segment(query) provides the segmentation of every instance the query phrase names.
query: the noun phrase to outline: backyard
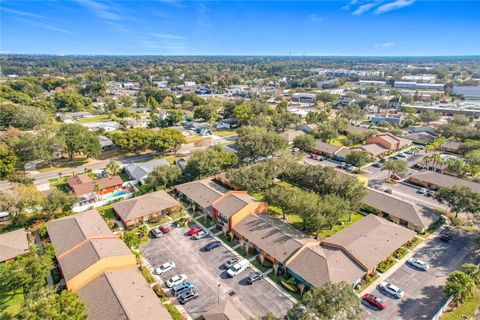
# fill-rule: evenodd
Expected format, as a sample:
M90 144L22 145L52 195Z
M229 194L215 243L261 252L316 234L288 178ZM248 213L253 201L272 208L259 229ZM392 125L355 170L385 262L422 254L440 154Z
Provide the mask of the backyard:
M15 291L8 291L0 290L0 319L9 318L15 319L15 314L19 312L24 298L22 289L18 289Z

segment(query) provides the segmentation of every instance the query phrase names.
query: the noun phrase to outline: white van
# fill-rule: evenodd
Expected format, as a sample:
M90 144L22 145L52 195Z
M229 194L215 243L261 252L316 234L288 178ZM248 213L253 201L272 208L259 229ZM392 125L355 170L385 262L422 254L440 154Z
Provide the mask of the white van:
M244 259L242 259L230 267L227 272L228 275L233 278L234 277L244 271L249 265L249 264L248 260Z

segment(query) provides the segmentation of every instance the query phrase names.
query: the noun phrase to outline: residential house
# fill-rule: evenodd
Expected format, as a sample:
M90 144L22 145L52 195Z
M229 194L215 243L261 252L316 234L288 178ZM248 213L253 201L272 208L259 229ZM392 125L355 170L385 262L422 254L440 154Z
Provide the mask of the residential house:
M198 120L194 120L194 121L187 123L186 126L189 129L194 131L205 128L208 128L210 124L207 122L200 121Z
M434 190L436 190L442 187L461 186L466 186L471 187L474 192L480 193L480 184L472 181L467 180L444 174L432 171L426 171L416 174L412 175L408 180L410 183Z
M159 160L154 160L142 163L132 163L124 167L124 171L130 179L137 181L143 184L145 180L149 173L151 173L154 169L158 167L169 166L168 160L162 159L157 159Z
M458 141L455 141L451 139L447 139L440 147L440 149L445 152L456 153L454 154L459 154L460 147L462 143Z
M409 127L405 129L408 133L424 133L422 132L428 133L434 136L438 135L437 134L437 130L435 128L428 126L418 126L416 127Z
M410 145L411 145L412 141L404 138L398 137L388 133L381 133L383 134L378 134L367 138L366 143L369 144L377 144L382 146L392 152L398 151Z
M371 214L327 238L321 242L321 246L325 247L341 249L347 253L370 273L375 271L377 265L386 259L398 249L412 240L416 233L399 225L372 214Z
M109 132L117 130L120 128L120 124L114 121L103 121L105 122L100 122L82 123L82 125L91 131L97 131L102 130L105 132Z
M268 205L266 202L261 202L257 200L244 191L230 191L211 203L211 210L212 218L219 224L225 226L226 230L230 230L245 217L249 215L267 213Z
M142 117L144 118L130 118L126 120L127 122L127 126L130 128L147 128L150 122L150 118L146 117Z
M235 128L239 126L238 120L236 119L224 119L220 121L215 125L216 130L217 129L230 129Z
M205 320L247 320L248 318L243 315L233 304L229 299L221 303L212 307L205 313L201 316Z
M432 143L436 138L435 136L427 132L420 132L416 133L412 133L405 135L405 139L406 138L413 141L415 143L424 145Z
M340 108L352 106L356 101L356 99L352 97L347 96L343 96L338 100L334 103L335 108Z
M397 109L400 108L401 104L401 96L397 96L399 97L395 97L389 100L388 103L387 107L389 108L393 108Z
M72 123L79 120L83 118L90 118L94 116L89 112L83 111L79 111L81 112L76 112L58 113L57 115L60 120L65 123Z
M426 206L406 201L384 193L368 189L367 194L361 201L370 208L378 211L389 220L410 229L420 233L425 232L428 227L440 217L440 213Z
M289 131L285 132L282 134L280 135L289 143L287 144L292 144L295 138L300 136L305 135L305 132L304 132L300 130L295 130L297 131Z
M211 215L212 204L226 193L228 192L228 190L214 182L209 178L206 179L193 181L175 186L175 191L178 193L193 206L193 208L201 211L210 215Z
M340 150L343 147L326 143L319 140L316 140L314 146L309 150L314 153L324 155L333 158L336 152Z
M99 135L101 136L98 136L99 141L102 149L104 151L112 150L115 146L112 140L110 139L105 136Z
M131 320L158 319L172 319L144 278L137 269L136 258L121 239L112 233L100 215L96 210L89 210L81 213L50 221L47 224L48 234L53 245L60 270L68 290L75 292L86 305L85 312L90 320L109 320L126 319Z
M121 220L125 226L132 226L149 219L164 214L177 211L180 207L180 203L163 190L162 190L114 203L112 206L114 212Z
M402 116L400 115L398 116L372 116L370 117L370 121L374 124L385 122L395 125L400 125L402 121Z
M29 245L26 232L24 228L0 234L0 262L8 262L12 260L18 256L27 253L29 250Z
M123 189L123 183L122 179L118 176L113 176L96 180L92 180L88 175L84 174L77 175L68 177L67 182L67 186L79 199L79 205L83 205L95 202L97 197L100 196L115 192L115 191Z
M307 103L315 103L316 99L316 94L310 93L295 93L291 96L291 100L294 102Z
M268 260L273 263L278 263L281 269L285 268L287 261L301 248L308 243L315 243L316 241L297 229L279 219L273 217L267 214L250 214L238 223L233 226L233 231L236 237L245 242L244 246L258 251Z
M296 130L300 130L307 134L311 134L312 133L318 128L318 124L314 123L309 123L311 124L306 124L298 125L296 128Z

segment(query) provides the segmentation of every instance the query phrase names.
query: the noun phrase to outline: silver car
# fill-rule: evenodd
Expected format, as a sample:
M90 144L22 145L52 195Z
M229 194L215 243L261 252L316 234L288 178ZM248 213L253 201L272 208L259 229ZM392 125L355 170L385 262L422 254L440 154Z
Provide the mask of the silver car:
M412 258L407 261L407 263L410 265L421 270L426 271L429 269L429 265L423 261L419 259L413 258Z
M401 289L394 285L387 282L383 282L377 287L381 290L393 296L398 299L403 297L404 295L404 293Z

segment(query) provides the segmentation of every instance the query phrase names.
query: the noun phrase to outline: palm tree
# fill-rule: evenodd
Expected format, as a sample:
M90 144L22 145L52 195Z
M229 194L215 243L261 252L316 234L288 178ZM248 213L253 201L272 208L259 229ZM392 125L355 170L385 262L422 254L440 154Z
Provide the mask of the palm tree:
M437 165L444 160L443 159L442 157L441 157L439 153L434 153L432 156L433 163L433 167L434 171L437 169Z
M416 155L419 154L420 150L416 147L415 147L411 149L412 155Z
M451 172L454 171L456 163L456 160L454 159L447 159L446 162L447 166L447 170Z
M470 174L471 172L472 177L474 177L474 178L480 174L480 166L478 165L475 165L471 166Z
M424 156L423 159L426 168L429 169L428 165L432 160L432 156L431 156L427 154L427 155Z

